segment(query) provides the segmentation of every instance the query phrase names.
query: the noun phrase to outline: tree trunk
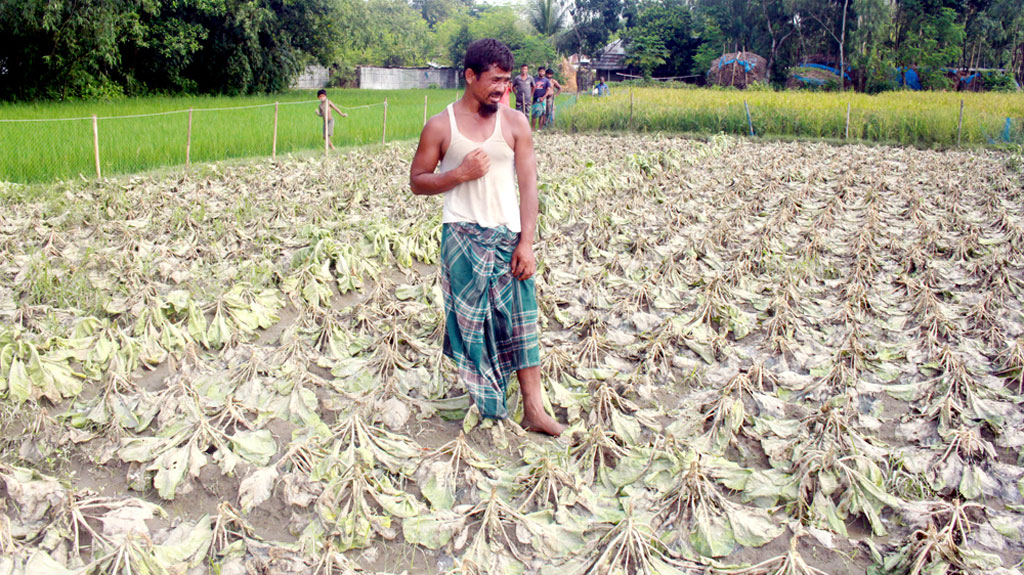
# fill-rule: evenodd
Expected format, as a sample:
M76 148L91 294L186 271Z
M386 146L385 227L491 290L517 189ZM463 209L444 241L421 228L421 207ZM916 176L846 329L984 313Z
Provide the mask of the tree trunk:
M840 91L845 91L845 70L844 53L845 41L846 23L849 0L845 0L844 4L840 38L839 43L839 75Z

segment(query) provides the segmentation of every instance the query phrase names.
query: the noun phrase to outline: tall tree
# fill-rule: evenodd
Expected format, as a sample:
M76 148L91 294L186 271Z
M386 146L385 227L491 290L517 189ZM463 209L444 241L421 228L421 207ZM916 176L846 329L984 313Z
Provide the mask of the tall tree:
M660 37L648 35L642 35L630 38L626 50L626 64L639 68L645 80L651 80L653 69L665 63L669 53Z
M769 79L774 77L775 66L779 52L790 38L795 34L796 30L793 20L794 14L791 3L780 0L759 0L758 2L770 40L770 49L768 53L767 64Z
M134 0L82 0L73 3L42 0L0 0L0 97L6 99L90 97L121 94L124 88L119 82L122 47L139 39L145 32L139 24L143 12L153 7Z
M901 0L896 21L895 52L896 64L903 69L916 65L924 87L929 88L946 88L950 84L940 68L955 64L962 54L963 36L965 32L964 24L958 21L958 14L955 8L948 6L941 0Z
M836 62L840 75L840 86L844 84L842 77L845 73L845 49L847 30L847 20L850 0L798 0L798 10L801 15L805 15L816 24L822 35L834 41L835 45Z
M623 0L572 0L572 4L569 10L573 25L573 34L567 35L568 42L563 47L589 55L595 55L604 48L612 34L619 30L624 23L624 16L628 16L627 7Z
M689 74L693 66L693 58L701 42L695 35L692 13L689 5L683 0L649 0L640 5L635 25L621 32L620 36L630 41L628 50L635 53L639 50L646 51L652 44L646 40L634 45L636 39L646 38L659 40L665 52L661 59L652 69L652 73L662 77L683 76Z
M895 8L891 0L853 0L852 7L856 24L851 33L850 63L861 72L857 76L857 89L873 93L890 88L892 71L894 64L889 43L894 33Z
M531 0L527 5L527 19L539 34L546 37L554 36L564 29L568 21L569 11L563 0Z

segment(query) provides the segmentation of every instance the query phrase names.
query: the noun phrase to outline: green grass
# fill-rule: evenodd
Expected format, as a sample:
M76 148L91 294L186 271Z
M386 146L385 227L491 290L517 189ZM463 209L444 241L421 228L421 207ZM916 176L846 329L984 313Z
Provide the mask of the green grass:
M316 115L315 91L293 91L278 95L239 97L159 97L89 102L0 104L0 181L24 183L48 182L81 176L95 178L92 115L98 116L98 138L103 176L137 172L185 163L189 108L194 108L190 160L195 163L246 157L269 157L272 151L274 102L279 102L277 154L322 150L322 119ZM459 94L452 90L419 90L385 91L332 89L328 95L350 115L336 120L333 142L338 147L381 142L384 115L383 100L388 100L387 141L418 138L423 122L424 96L431 115L440 111ZM62 119L44 122L4 122L25 119Z
M1007 117L1011 119L1009 143L1024 143L1024 95L1003 93L890 92L877 95L796 91L743 91L731 90L632 88L632 102L629 87L613 87L613 94L604 98L581 96L574 105L570 99L559 115L559 126L569 131L626 130L696 133L749 133L744 101L749 104L755 134L776 137L845 138L847 104L850 104L850 139L927 147L956 145L960 100L965 101L961 143L967 145L1003 145Z

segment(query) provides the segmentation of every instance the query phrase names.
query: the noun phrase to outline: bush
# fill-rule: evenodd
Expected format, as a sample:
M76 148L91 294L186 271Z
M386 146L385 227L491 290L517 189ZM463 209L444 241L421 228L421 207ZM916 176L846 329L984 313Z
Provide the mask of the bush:
M983 74L980 78L983 88L988 91L1005 92L1014 92L1018 91L1018 86L1012 73L995 73L991 74Z
M918 68L918 73L921 85L924 90L950 90L953 86L953 80L947 76L945 72L940 69L935 70L923 68Z

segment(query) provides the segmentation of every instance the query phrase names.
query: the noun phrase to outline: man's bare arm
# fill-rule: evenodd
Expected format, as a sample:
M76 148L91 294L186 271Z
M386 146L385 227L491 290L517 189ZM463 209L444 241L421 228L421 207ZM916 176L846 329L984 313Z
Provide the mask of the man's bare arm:
M434 173L442 157L441 150L447 130L447 120L442 114L430 119L422 131L420 141L411 165L410 176L410 188L415 195L436 195L450 190L459 184L477 179L486 174L489 168L489 157L481 150L475 150L466 156L462 163L456 168L447 172Z
M516 174L519 186L521 231L519 243L513 255L511 266L513 276L521 280L525 280L532 276L536 270L536 260L532 249L536 233L538 213L537 169L530 124L523 114L508 114L513 120L515 143L514 149Z

